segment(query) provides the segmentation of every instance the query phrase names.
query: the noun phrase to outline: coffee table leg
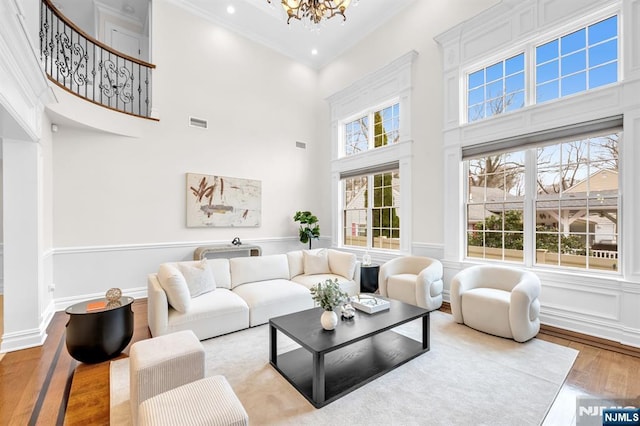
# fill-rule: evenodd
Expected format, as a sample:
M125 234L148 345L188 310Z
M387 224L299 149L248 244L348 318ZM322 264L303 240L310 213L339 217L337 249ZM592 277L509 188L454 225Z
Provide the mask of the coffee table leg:
M313 368L312 391L312 399L317 403L323 403L325 400L325 382L324 359L324 353L313 353Z
M271 325L270 326L269 342L270 346L270 362L275 365L277 365L277 329Z
M430 348L430 313L427 313L426 315L422 317L422 335L423 349L425 349L429 350Z

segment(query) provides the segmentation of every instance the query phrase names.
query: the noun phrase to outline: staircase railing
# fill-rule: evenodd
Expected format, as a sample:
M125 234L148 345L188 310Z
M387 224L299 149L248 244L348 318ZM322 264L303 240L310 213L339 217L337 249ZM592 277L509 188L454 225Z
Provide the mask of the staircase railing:
M62 88L91 102L114 110L150 119L151 109L151 70L156 66L121 53L89 36L58 11L49 0L42 0L40 15L40 43L41 59L50 80Z

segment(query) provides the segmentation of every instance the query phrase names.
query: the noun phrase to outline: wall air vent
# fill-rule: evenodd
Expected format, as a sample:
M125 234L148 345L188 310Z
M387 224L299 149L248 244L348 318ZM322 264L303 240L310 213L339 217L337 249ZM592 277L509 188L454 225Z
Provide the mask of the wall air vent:
M306 149L306 143L304 142L296 141L296 146L297 148Z
M193 117L189 117L189 124L191 127L195 127L199 128L206 129L208 128L208 124L207 120L202 119Z

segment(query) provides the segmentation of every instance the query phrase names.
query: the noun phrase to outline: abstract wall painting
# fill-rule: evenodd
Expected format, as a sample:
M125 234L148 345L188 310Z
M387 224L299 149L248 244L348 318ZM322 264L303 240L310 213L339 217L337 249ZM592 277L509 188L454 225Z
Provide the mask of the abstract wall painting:
M261 181L247 179L190 173L187 173L187 227L259 227L261 223Z

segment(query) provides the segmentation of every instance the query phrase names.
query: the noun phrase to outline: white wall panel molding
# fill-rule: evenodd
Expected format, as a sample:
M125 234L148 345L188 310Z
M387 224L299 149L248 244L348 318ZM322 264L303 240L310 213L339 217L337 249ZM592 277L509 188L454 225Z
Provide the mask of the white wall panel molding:
M146 244L58 248L54 249L53 262L53 283L55 287L53 294L58 309L70 301L85 300L102 295L111 287L121 288L127 295L139 296L146 293L146 278L149 273L156 272L161 263L168 262L193 260L193 251L200 246L219 244L230 244L230 241L198 241L193 242L158 243ZM261 246L263 255L282 253L292 250L307 248L295 237L263 238L242 241L246 244L255 244ZM330 238L325 237L314 243L314 247L330 245Z
M541 310L545 312L549 311L560 312L576 317L585 317L593 320L620 321L621 307L621 296L622 292L619 290L599 289L590 288L581 283L564 283L545 280L540 298L541 304Z
M623 213L621 219L624 232L621 236L623 262L622 269L628 281L640 283L640 257L637 253L640 249L640 227L637 219L640 215L640 171L637 166L640 162L640 107L625 113L623 122L624 130L624 143L621 145L619 155L621 159L620 164L621 174L620 184L623 195ZM640 89L636 94L640 98ZM636 172L625 172L632 170Z
M352 115L400 95L404 92L411 90L412 84L412 65L418 53L412 50L379 69L368 74L344 89L330 96L326 99L331 106L331 121L342 120Z
M636 23L640 22L640 0L624 1L623 4L623 10L624 14L623 27L623 31L628 32L629 33L627 39L634 40L640 40L640 26ZM625 64L625 78L640 78L640 43L625 43L623 47L624 55L626 59Z
M440 260L444 258L444 244L423 243L419 243L413 242L412 247L411 254L415 256L423 256L433 258Z
M473 123L459 126L460 134L458 141L463 146L471 146L481 143L521 135L525 128L527 133L532 133L592 120L619 115L625 111L624 100L631 96L624 94L630 91L630 84L619 84L614 86L605 87L543 104L526 107L516 113L503 114L490 119L482 120ZM452 128L448 133L454 132Z
M90 253L94 252L127 251L162 249L171 249L188 247L191 248L202 246L220 244L230 244L230 241L212 240L205 240L201 241L166 242L160 243L135 244L113 245L75 247L68 247L56 248L50 251L53 254L59 255L64 254ZM285 241L298 241L297 237L281 237L277 238L261 238L242 241L245 244L257 244L255 245L278 243Z

